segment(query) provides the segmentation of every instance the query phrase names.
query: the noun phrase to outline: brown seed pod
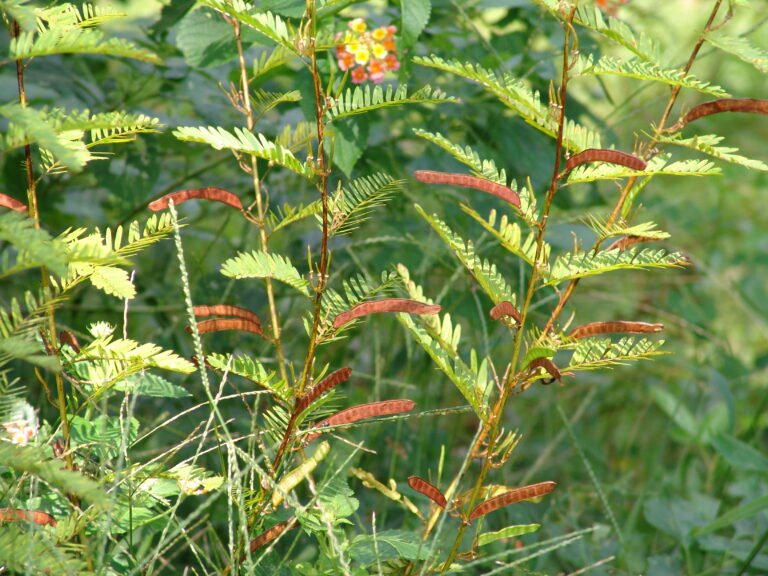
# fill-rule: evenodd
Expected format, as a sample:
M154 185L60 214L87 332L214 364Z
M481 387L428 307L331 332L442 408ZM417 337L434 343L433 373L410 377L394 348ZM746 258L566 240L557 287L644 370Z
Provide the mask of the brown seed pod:
M350 378L352 373L352 369L348 367L337 370L328 375L297 401L295 413L297 414L303 411L316 399L324 393Z
M62 330L59 334L59 339L61 344L66 344L73 348L75 352L79 353L81 348L77 339L73 332L66 330Z
M755 99L749 98L741 99L720 99L703 103L691 109L679 122L669 129L671 131L678 130L688 123L696 120L702 117L725 112L753 113L758 114L768 114L768 100Z
M418 476L413 475L408 478L408 483L411 488L425 495L441 508L445 508L447 504L446 498L440 490L429 482Z
M212 332L234 330L245 331L264 336L261 326L257 323L251 321L238 318L228 318L224 319L214 319L201 321L197 324L199 333L202 334ZM189 327L185 330L190 334L191 330Z
M588 149L570 157L567 161L564 169L559 177L565 177L570 171L579 166L587 163L598 162L604 162L624 166L639 171L645 170L646 164L643 160L631 154L615 150L607 149Z
M349 310L341 313L334 318L333 326L335 330L357 318L375 313L388 312L402 312L412 314L435 314L441 311L441 306L437 305L431 305L413 300L398 298L391 298L374 301L361 303Z
M473 509L468 518L469 522L477 518L511 504L548 494L555 488L556 484L553 480L529 485L509 491L501 495L481 503Z
M390 400L358 405L341 411L320 422L313 426L313 428L320 428L350 423L369 418L383 416L399 414L412 410L415 406L415 402L409 399L402 400ZM318 437L322 433L318 432L307 435L305 439L308 443Z
M206 187L201 188L182 190L168 194L152 202L148 206L151 211L159 211L167 208L171 199L175 203L173 204L178 205L193 199L202 199L220 202L242 211L243 207L240 199L232 193L226 190L215 187Z
M470 188L485 192L495 196L519 208L521 207L519 195L505 186L501 184L482 178L463 174L421 170L414 172L415 179L428 184L442 184Z
M42 511L17 509L11 508L0 508L0 522L28 521L43 526L49 526L54 527L57 525L57 521L49 514Z
M220 316L229 316L249 320L261 326L261 323L258 315L251 311L241 307L221 304L210 306L205 305L195 306L193 310L195 315L202 317L219 315Z
M542 358L537 358L531 361L529 365L529 370L533 371L538 368L544 368L550 375L554 380L560 380L562 376L561 372L557 367L550 359L541 357ZM546 383L550 384L553 382L548 382Z
M637 244L656 240L655 238L645 237L644 236L628 235L619 238L605 248L605 251L616 250L614 249L625 250L632 246Z
M582 325L573 329L569 337L578 339L601 334L614 333L656 333L664 330L664 325L660 323L653 323L626 321L613 321L609 322L595 322Z
M520 313L512 303L508 301L503 301L491 308L490 315L491 319L496 320L504 316L512 317L518 324L522 324L522 317Z
M19 212L27 212L27 206L23 203L5 194L0 193L0 206Z
M282 522L273 526L250 541L249 549L251 553L253 553L275 539L288 530L298 526L298 522L295 522L295 518L291 518L290 520ZM246 558L245 553L241 558L241 562Z

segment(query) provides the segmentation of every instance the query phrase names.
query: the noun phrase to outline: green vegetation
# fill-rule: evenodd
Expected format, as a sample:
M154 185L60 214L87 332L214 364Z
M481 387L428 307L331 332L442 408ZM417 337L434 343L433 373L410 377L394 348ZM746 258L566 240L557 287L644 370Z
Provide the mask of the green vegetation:
M766 453L768 322L764 191L768 186L768 131L766 6L744 0L671 1L514 0L494 1L215 0L72 5L0 0L5 26L0 88L0 571L22 574L279 574L291 575L468 574L762 574L768 572L768 457Z

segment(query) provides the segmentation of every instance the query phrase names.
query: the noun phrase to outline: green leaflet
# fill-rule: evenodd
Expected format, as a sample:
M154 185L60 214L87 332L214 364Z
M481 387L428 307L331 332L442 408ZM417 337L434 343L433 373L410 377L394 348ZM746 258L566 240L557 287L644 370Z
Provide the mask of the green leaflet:
M257 250L246 253L240 253L236 256L225 261L222 265L221 271L223 275L239 279L248 278L272 278L288 285L309 297L309 283L290 262L287 257Z
M681 253L649 248L632 248L623 251L615 250L598 252L596 255L591 252L568 253L558 256L552 264L550 274L544 277L544 283L548 286L555 286L565 281L590 276L598 275L618 270L681 267L686 259Z
M202 126L198 127L179 127L172 133L180 140L207 144L217 150L227 149L256 156L282 166L310 180L316 174L312 166L297 159L291 151L269 140L262 133L255 134L242 128L236 127L232 133L223 128L210 126Z
M573 353L566 371L591 370L625 364L631 361L648 359L665 353L658 350L664 345L664 340L653 340L628 336L615 342L608 338L587 338L579 341Z
M737 154L738 148L719 146L725 137L712 134L708 135L699 135L689 138L684 138L679 133L672 136L660 136L659 142L675 145L694 150L718 159L752 169L764 171L768 171L768 164L760 160L750 158Z
M709 43L724 51L734 55L743 61L752 65L758 70L763 73L768 73L768 51L753 45L747 38L732 36L724 33L719 30L708 32L705 37Z
M465 240L451 229L435 215L429 216L418 204L414 206L417 211L433 228L461 262L472 274L482 289L495 304L505 300L514 301L515 297L511 288L503 277L498 271L496 265L487 260L483 260L475 254L473 242Z
M339 119L380 109L405 104L423 104L458 103L458 99L448 95L440 89L432 89L429 84L408 95L407 85L400 85L396 87L390 83L385 89L378 85L373 86L367 85L349 88L328 108L327 115L331 122Z

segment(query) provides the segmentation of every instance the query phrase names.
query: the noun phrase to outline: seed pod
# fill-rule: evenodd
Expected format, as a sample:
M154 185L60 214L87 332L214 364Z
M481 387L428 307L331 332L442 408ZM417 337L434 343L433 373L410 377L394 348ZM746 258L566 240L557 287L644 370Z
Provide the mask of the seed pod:
M551 492L555 488L556 484L553 480L529 485L509 491L499 496L483 502L474 508L468 518L469 522L477 518L511 504L545 495Z
M391 400L358 405L341 411L318 423L312 428L320 428L350 423L369 418L398 414L410 411L415 407L415 402L408 399L402 400ZM306 435L306 442L310 442L319 436L322 433L318 432Z
M302 398L297 401L295 411L297 414L303 411L316 399L324 393L350 378L352 372L351 368L347 367L335 371L328 375L316 385L306 394Z
M522 324L522 317L520 313L512 303L508 301L503 301L491 308L490 316L494 321L504 316L511 316L518 324Z
M327 456L330 451L330 445L327 441L320 444L312 457L307 459L281 479L272 494L271 499L272 506L276 507L283 501L284 497L310 475L322 460Z
M570 157L566 163L565 168L559 176L561 178L566 176L570 171L579 166L587 163L598 162L602 162L620 165L639 171L645 170L646 164L643 160L631 154L615 150L607 149L588 149Z
M147 207L153 211L159 211L167 208L171 199L175 203L173 204L178 205L193 199L202 199L220 202L242 211L243 207L239 198L229 191L215 187L205 187L203 188L190 189L174 192L166 195L150 203Z
M388 312L402 312L412 314L437 314L442 308L438 305L430 305L418 301L400 298L391 298L374 301L361 303L349 310L341 313L334 318L333 326L335 330L357 318L375 313Z
M462 174L422 170L414 172L415 179L428 184L442 184L470 188L485 192L495 196L513 205L519 209L521 205L519 195L505 186L501 184L483 178Z
M663 330L664 325L660 323L653 323L626 321L612 321L610 322L595 322L582 325L574 328L570 335L571 338L578 339L601 334L614 333L656 333Z
M282 522L273 526L250 541L249 549L251 553L253 553L267 544L271 542L288 530L297 527L299 523L295 522L295 518L292 518L287 521ZM245 553L241 558L241 562L246 558Z
M529 368L532 372L538 368L544 368L550 375L554 380L560 380L562 376L561 372L551 360L546 358L540 357L542 358L537 358L531 361L529 365ZM546 384L550 384L553 382L546 382Z
M656 240L655 238L632 235L621 237L605 248L605 252L616 249L621 250L625 250L636 244Z
M768 100L755 99L749 98L741 99L720 99L703 103L693 108L674 126L669 130L682 128L688 123L696 120L702 117L725 112L753 113L758 114L768 114Z
M260 325L249 320L239 319L214 319L201 321L197 324L199 333L201 334L213 332L234 330L245 331L253 333L263 337L264 335ZM189 327L185 330L190 334L191 330Z
M193 310L196 317L217 316L229 316L249 320L261 326L260 318L253 312L247 309L237 306L220 304L222 305L205 306L205 305L195 306Z
M59 334L59 339L61 344L66 344L73 348L74 351L79 353L81 348L77 339L73 332L66 330L62 330Z
M23 203L5 194L0 193L0 206L19 212L27 212L27 206Z
M25 521L34 523L43 526L49 526L54 527L57 525L57 521L49 514L43 511L6 508L0 508L0 522L6 522Z
M425 495L441 508L445 508L447 504L446 499L442 492L436 487L421 477L413 475L408 478L408 483L411 488Z

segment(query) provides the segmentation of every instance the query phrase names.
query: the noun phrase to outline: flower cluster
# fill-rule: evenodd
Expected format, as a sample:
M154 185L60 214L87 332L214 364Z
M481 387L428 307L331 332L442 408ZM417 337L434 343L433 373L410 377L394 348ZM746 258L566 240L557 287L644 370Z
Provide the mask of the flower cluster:
M8 441L19 446L25 446L37 435L37 423L21 419L3 423L2 425L6 433Z
M351 70L351 78L353 83L360 84L368 80L377 83L382 82L387 71L395 71L399 69L400 63L395 52L394 34L398 28L394 26L380 27L368 32L366 23L361 17L348 22L348 31L336 35L337 47L337 62L342 71Z

